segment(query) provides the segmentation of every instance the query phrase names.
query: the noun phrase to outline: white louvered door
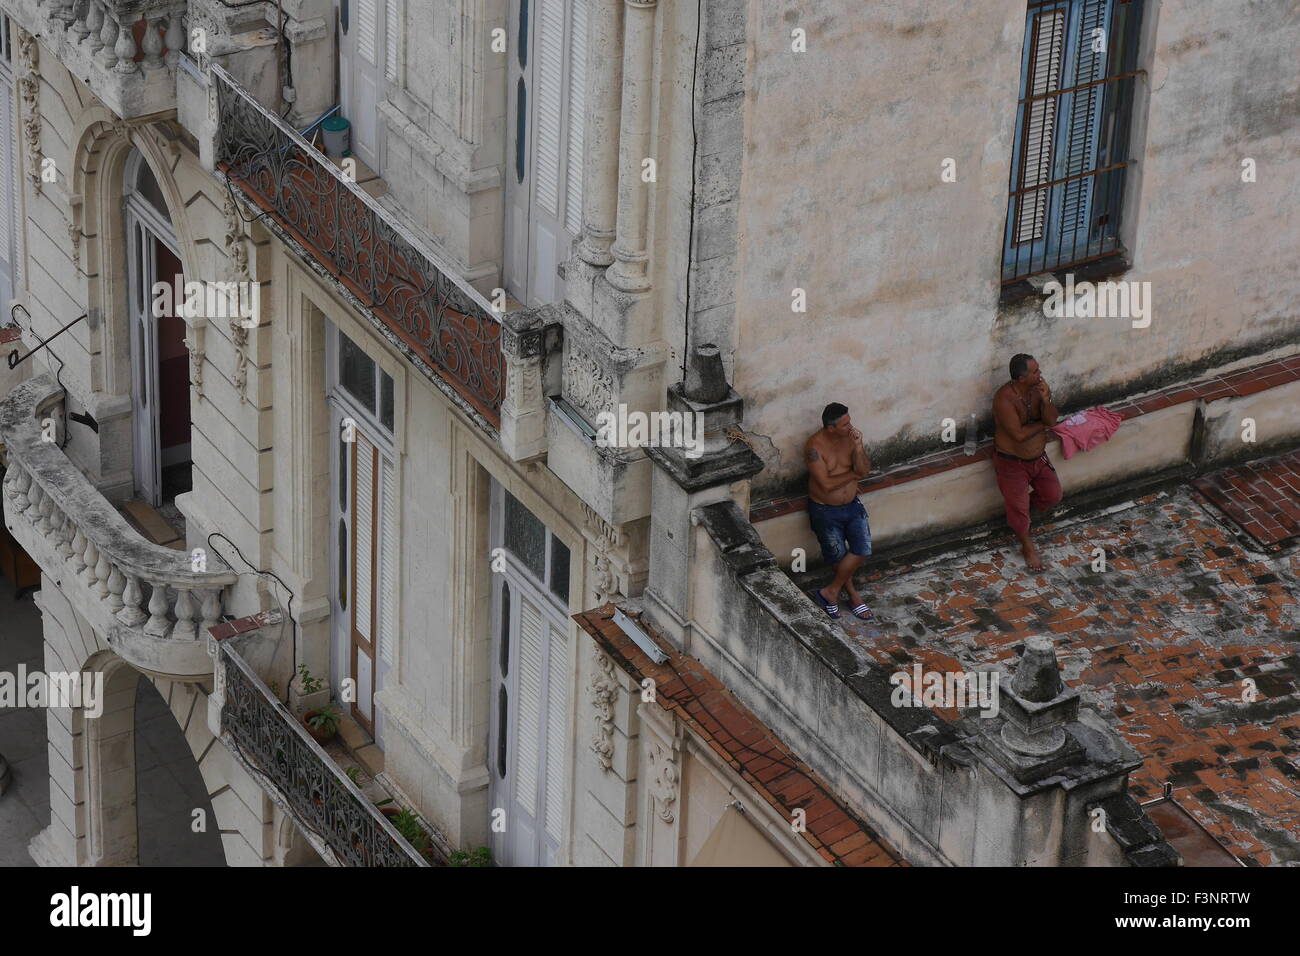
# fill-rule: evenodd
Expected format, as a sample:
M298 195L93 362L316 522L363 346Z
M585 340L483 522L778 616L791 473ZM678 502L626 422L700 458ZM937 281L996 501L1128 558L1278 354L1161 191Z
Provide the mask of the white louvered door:
M569 686L573 656L567 610L517 554L506 548L505 567L493 574L493 637L489 758L493 813L500 809L500 826L492 829L492 847L495 863L511 866L553 866L564 835L567 805ZM494 506L499 531L500 511Z
M340 484L345 507L339 517L339 539L337 547L347 564L339 578L339 590L346 595L338 609L349 623L346 673L355 683L355 693L350 704L352 716L373 736L377 735L374 696L382 685L382 676L393 663L396 634L398 556L396 470L392 461L354 424L350 443L342 437L348 430L337 426L347 478Z
M581 230L587 59L588 0L511 0L512 11L507 162L506 283L511 294L531 307L557 301L563 293L557 267L566 259Z
M339 46L341 94L344 114L351 124L351 150L356 159L380 174L378 107L382 97L385 77L395 72L397 51L393 49L400 30L400 23L390 23L390 16L402 0L339 0L341 33Z

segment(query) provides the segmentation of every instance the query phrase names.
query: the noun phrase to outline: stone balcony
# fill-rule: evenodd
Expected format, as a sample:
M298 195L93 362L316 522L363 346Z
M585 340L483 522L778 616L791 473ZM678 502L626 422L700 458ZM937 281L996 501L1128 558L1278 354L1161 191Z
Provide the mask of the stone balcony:
M175 69L186 40L184 21L189 0L0 0L0 8L26 32L39 37L45 46L69 71L87 83L93 93L123 120L130 120L175 110L176 102Z
M196 571L192 555L154 544L141 537L65 455L54 438L64 392L49 375L42 375L14 388L0 407L0 440L6 448L7 469L0 499L7 529L86 620L125 661L151 676L184 681L208 680L214 671L205 638L207 628L220 621L224 602L238 575L230 569Z

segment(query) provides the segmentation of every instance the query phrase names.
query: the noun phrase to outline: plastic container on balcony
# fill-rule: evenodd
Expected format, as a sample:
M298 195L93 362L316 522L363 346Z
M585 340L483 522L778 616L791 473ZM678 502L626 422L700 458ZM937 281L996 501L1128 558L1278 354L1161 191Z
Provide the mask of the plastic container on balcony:
M342 117L334 116L325 120L321 125L325 154L332 159L340 159L350 155L350 122Z

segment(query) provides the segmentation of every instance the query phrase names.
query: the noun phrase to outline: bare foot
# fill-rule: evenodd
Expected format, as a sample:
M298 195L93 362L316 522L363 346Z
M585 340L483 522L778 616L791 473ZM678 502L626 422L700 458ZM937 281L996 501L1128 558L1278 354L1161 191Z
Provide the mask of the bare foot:
M1028 568L1035 571L1043 570L1044 563L1036 546L1031 542L1027 542L1023 545L1022 549Z
M855 607L865 603L860 594L852 585L846 587L849 596L850 606Z
M838 593L833 595L828 593L829 588L829 587L819 589L818 592L825 600L832 604L838 604Z

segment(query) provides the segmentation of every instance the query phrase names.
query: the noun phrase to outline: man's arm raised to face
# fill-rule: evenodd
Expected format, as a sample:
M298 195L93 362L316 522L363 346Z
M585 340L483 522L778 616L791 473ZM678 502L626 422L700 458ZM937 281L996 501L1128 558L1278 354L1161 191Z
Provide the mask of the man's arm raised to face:
M993 403L994 416L998 428L1004 432L1015 442L1022 442L1046 430L1048 426L1042 423L1030 424L1021 424L1019 410L1010 390L999 392Z
M1043 423L1049 427L1055 425L1058 420L1058 411L1053 402L1050 389L1045 380L1040 380L1039 386L1040 400L1040 417Z
M871 469L870 459L865 450L861 433L855 428L853 432L853 437L856 444L853 451L851 466L854 475L859 479L868 477Z

